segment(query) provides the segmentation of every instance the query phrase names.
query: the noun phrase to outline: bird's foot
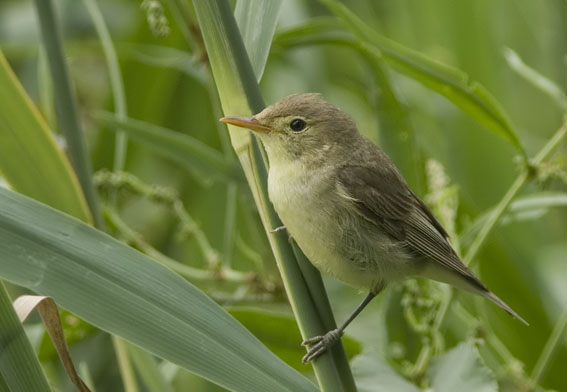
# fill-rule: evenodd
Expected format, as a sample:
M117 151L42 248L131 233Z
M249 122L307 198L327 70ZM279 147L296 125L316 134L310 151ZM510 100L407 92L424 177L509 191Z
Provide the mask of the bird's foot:
M286 229L284 225L277 227L269 231L272 233L276 233L282 231Z
M334 344L342 337L343 331L338 329L334 329L321 336L317 336L304 340L301 345L305 346L312 345L308 350L306 355L302 358L302 362L306 364L315 359L326 351L330 347Z

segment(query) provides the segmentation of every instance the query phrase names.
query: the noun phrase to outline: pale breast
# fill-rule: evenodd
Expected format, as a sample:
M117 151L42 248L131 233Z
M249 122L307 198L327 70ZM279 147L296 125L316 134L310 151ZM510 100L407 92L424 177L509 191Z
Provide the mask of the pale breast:
M291 164L284 167L278 166L276 170L270 168L269 179L269 194L276 211L282 220L288 232L315 266L341 280L358 287L371 288L381 283L385 274L389 273L377 261L391 251L378 233L372 233L369 239L368 227L363 228L359 225L366 225L354 211L353 202L339 194L332 169L324 168L310 171L310 175L300 174L306 172L300 168Z

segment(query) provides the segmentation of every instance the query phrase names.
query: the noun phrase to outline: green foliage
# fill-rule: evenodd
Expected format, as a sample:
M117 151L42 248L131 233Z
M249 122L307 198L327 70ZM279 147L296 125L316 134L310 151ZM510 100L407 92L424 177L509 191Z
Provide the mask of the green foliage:
M0 276L14 283L52 297L61 306L103 330L116 334L168 360L233 390L312 391L314 386L278 359L253 336L197 288L147 257L99 231L72 218L10 191L0 189L0 258L5 261L10 257L13 262L0 264Z
M439 357L432 363L430 371L428 375L433 390L441 392L448 392L458 390L464 392L497 392L498 386L493 375L483 364L477 349L471 341L459 344Z
M373 1L231 1L179 0L8 1L0 3L0 181L41 204L0 188L0 275L12 298L27 290L52 295L61 307L66 336L81 373L96 390L203 391L302 390L323 390L354 390L350 366L359 391L524 391L567 390L565 374L567 313L564 264L567 213L566 104L567 3L550 0L537 2ZM342 344L311 366L301 365L301 339L334 327L361 301L361 293L330 278L322 279L284 232L264 232L280 225L265 192L266 170L261 146L245 130L227 129L217 119L224 115L251 115L288 93L318 92L354 116L361 132L379 144L395 161L414 190L426 201L451 235L452 244L492 290L532 324L525 328L487 302L428 281L411 281L389 288L349 326ZM45 333L27 342L4 294L0 301L0 342L18 331L0 363L0 390L50 390L29 345L32 341L52 390L71 390ZM45 204L87 222L102 216L109 236L45 206ZM32 319L25 331L42 331L41 323ZM102 214L96 213L96 199L100 199ZM54 143L63 133L66 143ZM100 171L91 177L89 165Z
M4 56L0 51L0 99L3 103L0 107L0 136L2 140L0 144L0 172L5 180L15 189L22 193L34 198L39 199L52 206L87 221L90 219L86 204L75 175L72 170L68 161L56 145L55 141L46 124L28 98L9 67Z
M0 282L0 311L2 315L0 319L0 333L2 345L2 355L0 359L0 390L22 392L31 390L41 392L50 390L46 377L37 358L14 309L4 285Z

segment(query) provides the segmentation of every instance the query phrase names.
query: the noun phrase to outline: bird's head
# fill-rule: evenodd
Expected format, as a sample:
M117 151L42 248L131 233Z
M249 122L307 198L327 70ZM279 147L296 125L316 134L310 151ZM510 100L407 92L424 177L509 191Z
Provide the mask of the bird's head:
M281 160L286 161L299 159L308 161L322 157L338 146L348 145L350 140L357 137L356 127L350 116L335 106L327 102L318 94L310 93L306 94L296 94L288 96L267 107L259 113L250 117L224 117L219 121L237 126L247 128L255 132L262 140L266 148L271 164Z

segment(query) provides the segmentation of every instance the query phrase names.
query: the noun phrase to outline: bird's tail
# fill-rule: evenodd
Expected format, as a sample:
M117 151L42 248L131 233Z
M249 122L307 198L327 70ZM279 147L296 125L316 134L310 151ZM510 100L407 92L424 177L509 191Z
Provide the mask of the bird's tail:
M497 305L513 317L524 323L525 325L529 326L529 323L524 319L509 306L502 300L500 298L490 291L480 294L483 296L487 298Z

